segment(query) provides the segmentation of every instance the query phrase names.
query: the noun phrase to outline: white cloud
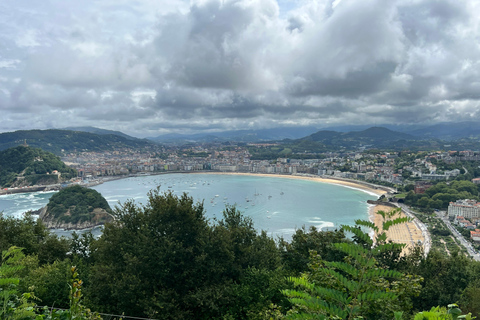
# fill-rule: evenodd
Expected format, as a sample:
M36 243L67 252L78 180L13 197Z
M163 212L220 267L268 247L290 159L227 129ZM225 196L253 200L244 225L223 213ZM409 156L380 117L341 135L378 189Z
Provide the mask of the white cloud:
M422 121L462 120L468 117L479 119L480 81L480 21L478 1L430 0L341 0L167 0L163 1L89 0L80 2L19 0L0 4L0 104L5 120L2 130L28 127L30 122L44 127L74 120L80 125L87 124L138 132L142 130L165 132L174 128L193 130L271 126L278 124L311 124L320 126L324 123Z
M18 65L21 61L17 59L6 59L4 60L0 60L0 70L1 68L8 69L16 69Z

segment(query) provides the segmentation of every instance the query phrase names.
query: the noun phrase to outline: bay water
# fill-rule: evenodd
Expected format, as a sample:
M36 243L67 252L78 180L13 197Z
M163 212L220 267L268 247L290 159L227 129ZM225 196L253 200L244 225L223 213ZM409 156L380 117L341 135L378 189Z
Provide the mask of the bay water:
M337 227L341 225L353 225L356 219L368 219L368 207L367 200L375 200L378 196L361 190L338 185L308 180L271 176L207 174L200 173L196 174L168 174L134 177L106 182L93 188L101 193L107 200L112 208L121 206L126 200L133 200L139 205L147 203L149 191L159 187L161 192L172 192L179 196L186 193L197 202L203 202L207 219L221 218L226 205L234 205L247 216L251 217L257 230L265 230L274 237L279 236L289 239L297 228L314 226L321 229ZM7 216L21 217L24 212L38 209L46 205L53 192L38 192L0 196L0 210ZM56 234L67 236L69 232L57 230Z

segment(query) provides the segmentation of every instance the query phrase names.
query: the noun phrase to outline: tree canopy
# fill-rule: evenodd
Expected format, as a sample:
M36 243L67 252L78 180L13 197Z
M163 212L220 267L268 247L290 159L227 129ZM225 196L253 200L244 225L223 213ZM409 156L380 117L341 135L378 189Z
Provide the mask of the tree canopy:
M98 208L103 209L108 212L111 212L111 208L106 200L98 191L77 185L62 189L57 193L56 193L49 199L49 203L47 205L47 212L57 219L64 222L70 222L74 223L88 221L95 216L93 211Z

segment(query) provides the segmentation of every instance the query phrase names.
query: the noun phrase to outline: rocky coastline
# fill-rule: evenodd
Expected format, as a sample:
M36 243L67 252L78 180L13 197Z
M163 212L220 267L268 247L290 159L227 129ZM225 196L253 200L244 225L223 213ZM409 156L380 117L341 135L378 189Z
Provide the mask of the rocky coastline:
M38 215L40 219L47 228L51 229L55 229L72 230L79 231L87 229L91 229L95 227L101 226L105 224L105 219L100 220L100 217L108 217L107 222L113 221L113 217L108 213L104 209L96 215L92 220L88 221L84 221L76 223L67 223L59 220L48 214L47 207L46 206L38 210L32 212L33 215Z

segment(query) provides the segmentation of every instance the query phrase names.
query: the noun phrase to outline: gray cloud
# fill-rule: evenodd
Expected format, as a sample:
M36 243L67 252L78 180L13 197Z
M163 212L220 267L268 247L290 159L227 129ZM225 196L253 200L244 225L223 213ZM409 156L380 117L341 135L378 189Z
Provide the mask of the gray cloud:
M478 2L473 0L460 2L451 0L368 0L360 2L353 0L256 0L201 0L189 2L185 0L141 1L88 0L77 3L52 0L42 2L20 0L0 4L0 107L3 114L0 131L29 128L63 127L67 123L98 126L140 135L154 135L171 131L191 131L272 127L279 125L318 125L337 123L426 122L473 119L480 120L479 95L480 62Z

